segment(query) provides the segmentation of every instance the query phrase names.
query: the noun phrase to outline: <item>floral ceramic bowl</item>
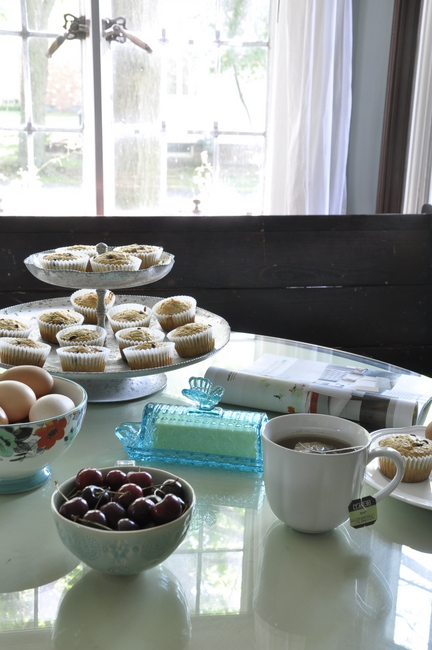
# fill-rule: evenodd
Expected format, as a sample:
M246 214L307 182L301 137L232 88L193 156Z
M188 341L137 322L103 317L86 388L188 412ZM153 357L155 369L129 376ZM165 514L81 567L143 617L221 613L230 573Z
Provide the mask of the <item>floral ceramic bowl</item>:
M65 395L74 401L75 408L51 419L4 425L0 425L0 493L16 493L26 491L42 485L51 475L51 464L57 460L70 446L81 428L87 406L87 393L79 384L67 379L54 377L54 386L51 392Z
M79 559L95 570L112 575L133 575L152 568L166 560L178 547L184 539L189 528L196 501L195 493L191 485L183 479L169 472L154 468L131 466L128 471L137 470L146 471L151 474L155 485L160 485L168 479L178 480L182 485L187 506L179 517L171 521L152 527L135 530L109 530L90 527L67 518L58 512L65 500L65 496L73 493L75 484L75 476L58 486L51 499L51 509L57 530L64 546ZM102 468L101 471L104 476L111 470L116 468Z

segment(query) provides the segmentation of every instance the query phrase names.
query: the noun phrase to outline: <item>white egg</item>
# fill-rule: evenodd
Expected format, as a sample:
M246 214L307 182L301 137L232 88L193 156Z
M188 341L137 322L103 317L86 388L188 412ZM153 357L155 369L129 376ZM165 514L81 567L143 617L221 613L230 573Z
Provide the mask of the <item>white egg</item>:
M57 416L65 413L73 409L75 406L74 402L67 396L58 394L48 394L50 395L45 395L36 400L29 412L29 420L32 422L42 420L48 420Z

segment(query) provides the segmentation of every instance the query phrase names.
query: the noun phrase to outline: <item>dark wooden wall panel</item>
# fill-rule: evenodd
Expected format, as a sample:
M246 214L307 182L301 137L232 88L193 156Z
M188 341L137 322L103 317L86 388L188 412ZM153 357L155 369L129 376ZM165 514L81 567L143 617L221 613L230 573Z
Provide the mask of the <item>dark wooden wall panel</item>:
M159 244L175 255L176 260L171 274L154 284L126 290L122 294L161 296L184 292L195 296L199 305L226 318L234 330L294 339L353 351L432 375L432 268L431 215L357 215L341 217L232 217L40 218L0 217L0 308L48 297L69 296L68 290L45 284L33 277L23 263L25 257L35 252L73 243L105 243L115 245L137 242Z

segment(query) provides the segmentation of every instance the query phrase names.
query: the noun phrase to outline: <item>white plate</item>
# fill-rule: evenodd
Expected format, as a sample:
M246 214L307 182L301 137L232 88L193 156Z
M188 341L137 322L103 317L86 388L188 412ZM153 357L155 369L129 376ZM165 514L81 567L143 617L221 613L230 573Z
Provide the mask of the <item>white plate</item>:
M427 480L419 483L401 483L389 496L409 504L427 509L432 510L432 491L431 480ZM405 433L409 433L414 434L420 437L424 437L426 426L412 426L412 427L393 429L385 429L377 431L371 434L372 442L371 448L377 446L380 439L389 435ZM377 458L368 465L366 472L365 482L375 488L380 489L388 484L389 480L380 472Z

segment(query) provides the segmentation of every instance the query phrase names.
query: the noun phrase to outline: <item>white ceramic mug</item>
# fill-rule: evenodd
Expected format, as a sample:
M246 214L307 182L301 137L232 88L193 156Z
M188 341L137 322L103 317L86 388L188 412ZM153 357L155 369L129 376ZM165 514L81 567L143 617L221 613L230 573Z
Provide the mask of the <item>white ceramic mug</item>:
M357 423L334 416L302 413L279 416L269 420L262 432L265 489L268 502L275 515L282 521L298 531L313 533L325 532L337 527L349 518L349 506L352 500L359 499L367 465L374 459L380 456L391 458L397 469L395 477L383 488L373 495L377 502L392 492L401 482L404 470L404 459L397 451L382 447L370 450L371 440L370 434ZM309 437L312 432L319 437L325 436L340 440L354 449L329 454L301 452L278 444L281 438L302 436Z

